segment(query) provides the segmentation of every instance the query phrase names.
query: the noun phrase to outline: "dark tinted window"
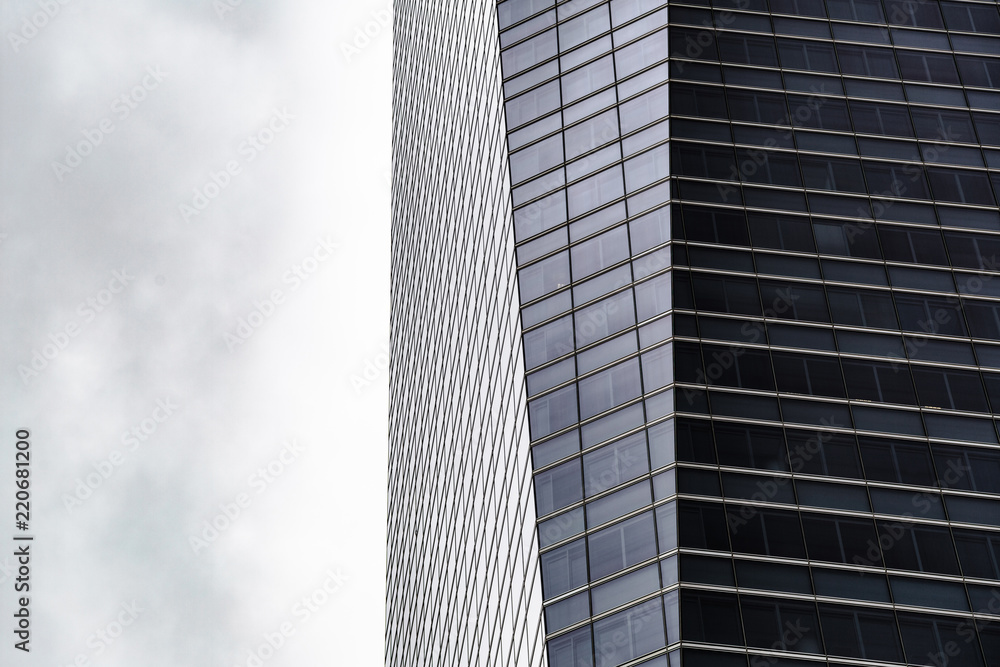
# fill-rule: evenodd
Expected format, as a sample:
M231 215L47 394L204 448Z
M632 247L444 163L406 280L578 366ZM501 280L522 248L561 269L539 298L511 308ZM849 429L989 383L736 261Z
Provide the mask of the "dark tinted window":
M882 565L881 553L873 523L871 520L803 514L802 519L805 539L810 559L816 560L878 567Z
M743 645L743 633L741 627L739 608L736 595L684 591L681 596L681 611L682 633L684 639L715 644Z
M899 442L885 439L861 437L859 441L867 479L908 484L932 486L937 482L927 445L920 443Z

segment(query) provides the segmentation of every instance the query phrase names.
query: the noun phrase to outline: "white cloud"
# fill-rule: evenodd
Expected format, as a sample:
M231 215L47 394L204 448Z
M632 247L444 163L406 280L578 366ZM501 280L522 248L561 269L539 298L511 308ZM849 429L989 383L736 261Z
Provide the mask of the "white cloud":
M386 6L380 2L327 6L305 0L239 2L220 19L211 2L22 0L3 3L0 27L0 235L0 383L0 498L13 495L12 435L18 427L32 430L33 633L30 657L0 642L0 663L70 665L81 655L101 666L236 665L294 614L295 603L323 586L328 569L348 577L324 605L265 661L269 667L321 662L382 663L386 377L357 392L349 380L386 339L388 318L388 189L391 34L383 28L348 63L340 48ZM306 450L204 553L193 554L187 537L248 486L248 478L294 437ZM285 302L244 344L230 352L223 337L276 288L284 288ZM233 159L242 170L187 224L177 210ZM339 245L334 256L294 291L282 277L329 236ZM121 462L82 505L69 513L63 497L118 450ZM183 406L131 451L122 436L144 421L165 396ZM296 119L250 161L239 145L268 126L275 109L287 108ZM27 384L17 372L71 323L77 331ZM136 279L91 317L80 310L123 267ZM16 53L6 36L53 2L61 8ZM124 603L144 608L113 642L102 641L96 631L112 630ZM52 167L83 141L94 144L61 181ZM0 629L10 637L12 581L0 586ZM0 502L0 526L13 525L13 504ZM0 529L0 553L7 552L14 529ZM114 124L96 143L102 120ZM155 82L149 68L167 73Z

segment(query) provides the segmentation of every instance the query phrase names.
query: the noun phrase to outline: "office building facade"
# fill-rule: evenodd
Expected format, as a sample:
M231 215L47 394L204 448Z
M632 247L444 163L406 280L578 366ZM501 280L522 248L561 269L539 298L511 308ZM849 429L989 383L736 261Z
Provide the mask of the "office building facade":
M553 667L779 667L1000 666L1000 350L1000 61L1000 16L996 2L917 0L569 0L505 0L494 7L505 138L493 144L510 166L491 186L506 189L510 208L492 221L510 225L498 267L516 261L522 376L510 380L528 427L510 446L529 453L534 489L520 489L521 517L537 522L529 552L540 575L521 586L542 599L538 654ZM414 200L397 179L395 226L412 225L399 207ZM455 137L468 130L451 118ZM452 246L453 260L470 251ZM450 197L469 196L457 185Z

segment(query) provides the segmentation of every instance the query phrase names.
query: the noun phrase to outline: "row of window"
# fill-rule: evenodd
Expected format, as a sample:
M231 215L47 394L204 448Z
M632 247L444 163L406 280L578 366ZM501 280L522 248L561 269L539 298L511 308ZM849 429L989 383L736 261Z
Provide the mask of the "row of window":
M715 551L847 564L851 565L987 579L998 579L997 559L1000 537L999 533L914 523L908 518L885 520L769 508L735 503L701 502L683 499L678 502L678 537L680 546Z
M609 86L667 58L666 34L661 31L617 48L608 37L590 44L580 52L565 53L567 46L557 42L556 30L552 29L505 51L501 55L504 65L504 77L508 78L547 62L547 64L508 82L504 89L508 96L561 74L562 103L567 105L599 89ZM656 21L651 27L662 25L664 21ZM559 53L563 52L558 61L553 60ZM547 85L560 84L557 79ZM587 65L579 67L580 63L589 61ZM518 125L515 121L508 126Z
M786 0L684 0L689 5L713 6L717 9L727 10L734 9L816 17L857 22L879 23L900 26L1000 34L1000 19L993 3L977 4L961 2L919 2L912 0L869 0Z
M652 599L549 641L547 645L548 663L550 667L581 667L593 665L597 667L615 667L663 648L669 643L680 641L677 592ZM664 657L641 663L640 667L668 667ZM679 662L671 662L671 667L679 667Z
M516 250L518 263L520 267L572 244L571 258L574 263L582 262L580 267L573 266L578 279L599 271L627 258L634 257L665 243L670 240L669 208L663 207L629 220L627 232L624 225L611 229L627 219L626 208L623 202L618 202L565 226L561 226L540 237L519 245ZM607 230L597 238L596 233Z
M1000 604L995 587L956 582L890 575L884 573L757 561L738 558L721 558L682 554L680 558L680 578L684 583L705 584L760 590L769 590L804 595L813 595L900 605L924 607L997 615L1000 611Z
M667 503L656 508L594 532L584 537L552 549L540 555L543 595L547 600L656 557L657 553L665 553L677 547L677 521L674 503Z
M568 457L615 439L648 424L655 424L647 429L651 453L653 469L667 465L674 461L674 423L672 419L657 423L660 417L665 417L674 410L674 399L672 389L668 390L634 403L575 428L533 444L532 449L533 470L539 470Z
M629 137L619 144L620 129L627 134L667 115L667 88L660 87L575 125L511 154L510 163L512 182L517 184L567 161L567 179L571 181L620 159L622 155L630 156L668 138L664 124ZM606 146L605 151L591 152L600 146Z
M676 342L676 381L681 382L810 395L884 403L889 403L985 413L1000 412L1000 374L925 366L913 366L900 362L883 362L722 345Z
M597 153L567 165L565 170L557 168L541 177L513 189L512 194L513 201L517 206L557 188L565 187L568 178L578 178L567 189L569 216L575 217L623 196L627 193L631 194L669 175L667 166L668 148L665 143L627 159L622 163L583 180L579 179L621 159L620 145L616 143ZM662 125L658 130L665 132L666 127Z
M945 520L989 526L1000 526L1000 503L995 499L984 499L953 495L882 488L799 480L794 482L791 478L729 473L720 474L713 470L680 468L677 473L677 487L680 493L725 498L735 501L750 500L858 512L892 515L910 518ZM952 473L956 476L966 472L962 469Z
M674 335L692 338L701 338L740 343L766 343L778 347L789 347L903 360L938 362L946 364L1000 369L1000 346L933 338L922 335L889 334L789 324L707 316L677 315L675 321Z
M572 0L568 2L558 2L558 0L508 0L499 4L497 8L498 12L499 25L501 32L511 32L511 27L530 17L536 16L541 12L555 8L559 21L567 20L597 4L607 0ZM662 0L611 0L610 5L612 26L618 27L664 4Z
M670 306L670 273L665 273L577 310L573 313L524 334L525 364L529 370L619 332L668 310ZM593 369L634 350L634 340L619 338L617 342L599 351L588 351L588 358L579 360L581 366ZM611 278L629 278L627 265L620 277L617 270L611 272ZM612 282L607 291L619 287ZM643 347L647 345L648 341L642 341ZM578 297L582 291L576 289Z
M692 5L712 6L720 10L744 10L857 22L877 23L1000 35L1000 17L992 3L945 2L919 3L900 0L866 0L716 0L685 0L685 4ZM554 0L510 0L498 6L501 30L527 35L532 28L540 23L547 25L557 17L538 14L556 4ZM662 0L611 0L611 26L617 27L662 4ZM558 20L563 21L596 3L567 2L558 7ZM718 27L730 27L732 11L724 11ZM511 30L509 27L532 16L536 18Z
M937 410L898 409L864 402L845 403L836 399L808 399L788 397L777 397L772 394L747 393L743 390L703 388L681 385L676 392L676 412L770 421L776 421L821 427L836 426L874 432L973 443L998 444L996 424L989 418L943 414Z
M818 215L865 219L848 223L857 233L871 225L872 219L951 228L994 231L1000 229L1000 211L981 207L975 208L951 205L941 202L934 204L853 194L799 191L747 184L714 183L683 178L674 178L674 198L693 203L744 206L756 209L779 209L788 213L813 213Z
M795 18L780 16L769 17L761 14L715 10L673 4L671 8L671 22L675 25L685 25L761 33L770 33L858 42L914 47L922 47L949 50L981 52L991 54L996 48L990 48L1000 41L985 31L977 31L974 35L955 33L948 34L923 30L914 30L908 27L883 27L864 25L854 21L829 23L819 17Z
M863 609L847 606L765 598L751 595L681 591L682 635L685 640L766 649L923 665L946 665L950 667L984 667L995 655L1000 655L1000 631L988 622L977 623L971 619L945 618L921 614ZM707 663L717 667L728 663L711 661ZM984 663L984 649L991 659ZM742 656L734 665L744 665Z
M989 493L1000 493L1000 450L996 449L899 440L849 434L683 419L677 423L677 460L686 462L827 476ZM823 498L820 486L808 490L810 497Z
M809 152L831 153L851 157L893 158L902 161L981 168L1000 168L1000 150L984 149L977 146L946 145L936 141L932 142L861 137L799 129L789 130L706 121L675 119L671 124L674 139L743 144L765 148L777 147Z
M681 271L673 271L674 308L769 317L902 331L1000 340L1000 304L987 301L951 298L860 288L846 288L756 278Z
M1000 59L938 52L901 50L872 46L812 41L735 32L716 33L708 30L676 27L670 29L671 53L673 57L766 67L833 73L871 78L898 79L927 83L992 88L1000 81Z
M790 70L770 70L741 65L719 65L706 62L671 60L670 75L674 81L704 82L737 87L772 89L803 93L819 96L845 95L849 97L943 107L972 108L994 111L1000 102L1000 93L992 90L951 87L912 82L905 83L889 80L864 77L843 77L837 74L819 74Z
M740 245L804 253L816 253L886 261L990 271L1000 270L1000 235L960 232L927 228L904 227L882 223L846 222L781 214L719 209L686 204L675 208L673 235L675 239L715 244ZM736 255L727 255L727 260L742 266ZM863 272L865 268L852 264L854 271Z
M995 206L994 188L1000 192L1000 173L887 162L818 156L752 148L692 144L674 141L671 154L672 174L718 180L855 193L911 199L934 200L985 206Z
M1000 115L975 112L838 98L689 84L676 84L671 88L670 111L672 115L722 119L763 124L923 139L934 142L939 152L945 153L958 147L944 147L947 142L980 143L1000 146ZM770 134L774 146L792 148L791 134ZM739 142L753 138L746 128L734 126L735 140ZM862 144L871 153L888 144ZM899 157L907 144L892 144L900 153L883 157Z
M994 281L995 275L989 274L957 272L856 262L833 259L790 256L775 253L753 252L697 246L673 245L672 252L674 266L711 269L724 269L768 275L852 283L920 290L929 292L958 293L983 296L1000 296L1000 283Z

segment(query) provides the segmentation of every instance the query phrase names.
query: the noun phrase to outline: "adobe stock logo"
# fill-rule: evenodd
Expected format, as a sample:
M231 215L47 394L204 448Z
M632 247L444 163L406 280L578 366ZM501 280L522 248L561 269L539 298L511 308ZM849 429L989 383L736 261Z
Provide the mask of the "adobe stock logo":
M203 521L198 532L189 534L187 542L196 556L216 542L243 514L252 504L255 497L243 490L230 499L218 505L220 511L210 518ZM247 478L247 485L255 491L255 495L263 494L305 451L305 447L293 439L283 442L281 451L265 465L260 467Z
M19 53L21 47L25 45L31 40L55 18L61 11L63 6L67 5L72 0L37 0L41 11L37 11L32 15L23 19L20 29L17 33L9 31L7 38L14 52Z
M218 171L210 171L208 180L199 187L194 187L192 198L187 202L179 204L178 209L183 222L190 223L192 218L197 217L231 185L235 177L243 173L244 166L256 160L276 139L279 135L287 130L295 119L295 115L284 109L273 109L272 115L265 125L256 132L248 136L237 146L237 153L244 159L231 159Z
M57 179L61 184L65 177L82 164L85 158L92 154L104 141L106 137L118 129L111 117L105 117L93 127L81 129L83 139L74 144L66 144L64 162L52 161L52 169ZM124 122L141 103L146 100L149 94L158 88L168 75L157 66L147 66L144 75L139 83L113 100L110 106L110 111L119 122Z
M288 295L297 290L319 270L323 264L333 257L335 250L340 246L328 235L318 239L311 253L291 266L282 276L282 283L290 286L287 291L280 288L273 289L261 300L255 300L252 309L243 317L239 319L233 332L226 332L223 337L229 351L233 352L251 338L258 329L274 316L280 306L284 304Z
M18 372L22 381L26 386L48 368L51 364L89 324L96 320L129 285L136 278L127 272L126 267L112 272L112 277L105 288L78 304L76 312L83 321L71 320L58 329L48 334L48 342L42 345L41 349L32 348L30 362L18 365Z

